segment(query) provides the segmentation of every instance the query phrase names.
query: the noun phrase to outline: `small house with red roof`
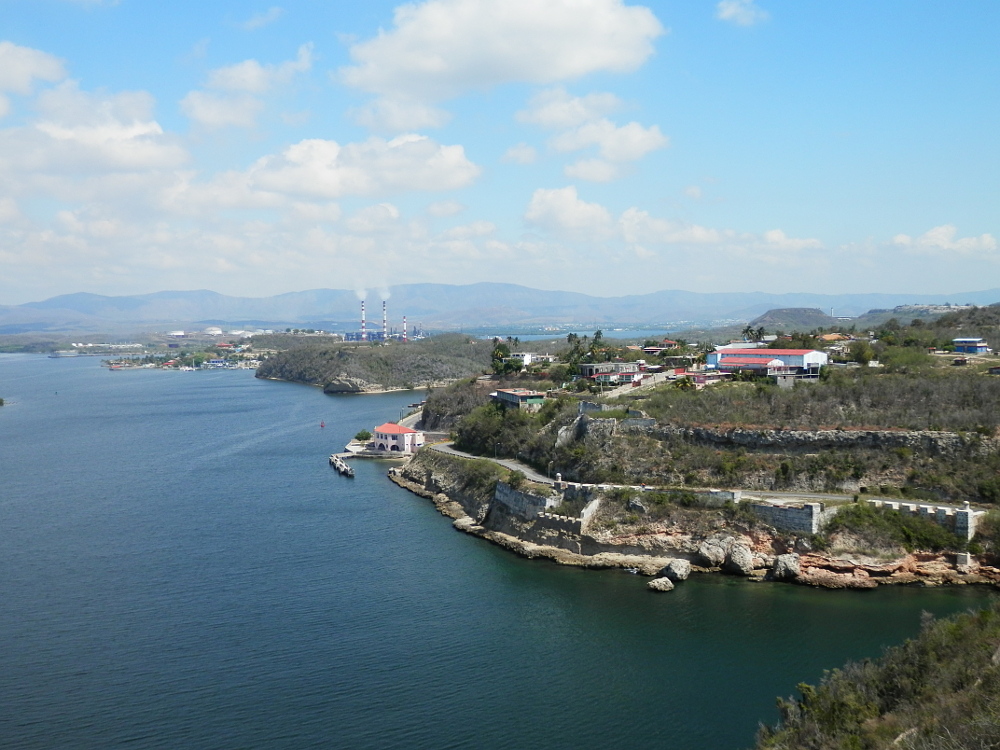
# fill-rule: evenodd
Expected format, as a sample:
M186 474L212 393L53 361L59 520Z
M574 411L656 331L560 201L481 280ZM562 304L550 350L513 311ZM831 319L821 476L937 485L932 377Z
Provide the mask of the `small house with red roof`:
M414 453L424 444L424 433L393 423L386 423L375 428L371 445L375 450L391 452Z

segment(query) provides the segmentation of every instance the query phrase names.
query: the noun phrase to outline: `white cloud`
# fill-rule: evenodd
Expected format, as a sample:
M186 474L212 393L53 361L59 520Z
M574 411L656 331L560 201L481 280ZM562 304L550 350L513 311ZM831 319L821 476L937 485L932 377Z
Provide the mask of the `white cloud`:
M10 198L0 198L0 223L11 223L21 218L22 214L16 202Z
M554 150L566 152L578 150L597 144L601 156L610 161L632 161L640 158L651 151L666 147L670 140L664 136L656 125L646 128L635 121L620 127L606 119L602 119L595 122L590 122L556 136L550 141Z
M769 17L768 13L754 4L754 0L721 0L716 7L716 18L743 26L750 26L765 20Z
M46 174L64 174L84 172L88 174L176 167L186 162L188 155L175 138L167 136L152 116L153 98L145 92L100 93L93 94L80 91L76 82L67 81L52 89L44 91L35 99L40 118L30 126L0 130L0 170L8 181L41 181Z
M284 11L281 7L273 6L266 11L254 13L248 20L238 25L244 30L251 31L264 27L276 21L283 15Z
M258 99L248 95L227 96L203 91L191 91L180 102L182 112L190 119L209 128L218 128L230 126L243 127L254 127L257 116L265 105Z
M581 179L594 182L611 182L621 175L617 166L601 159L583 159L564 167L564 174L571 179Z
M437 217L444 217L456 215L467 208L458 201L450 200L431 203L426 210L431 215Z
M8 98L0 94L0 120L4 117L9 113L10 109L10 102Z
M621 107L621 100L612 93L593 92L582 97L573 97L561 86L539 92L530 100L528 109L517 112L514 117L520 122L536 124L549 129L571 128L603 117Z
M917 253L949 255L978 255L993 256L998 247L997 240L989 233L974 237L956 238L958 231L956 226L948 224L935 227L915 239L905 234L896 235L893 239L893 243Z
M395 98L382 97L367 103L361 107L349 109L348 114L354 122L373 131L387 133L397 133L427 128L443 127L451 118L451 113L427 104Z
M535 148L527 144L522 142L508 148L501 158L503 162L520 164L525 165L534 163L537 159L537 152Z
M340 220L341 214L341 210L338 204L330 202L325 204L305 203L297 203L293 204L291 211L294 218L303 221L329 223L334 223Z
M0 90L25 95L32 94L33 84L36 79L51 82L56 82L64 79L66 74L61 60L47 53L31 48L19 46L7 41L0 41Z
M595 203L588 203L579 198L575 186L569 186L561 189L539 189L535 190L524 216L527 223L552 232L583 238L595 238L606 237L609 233L612 223L611 215L605 207Z
M703 191L700 187L696 185L692 185L685 188L684 193L689 197L696 200L701 199L703 195Z
M300 45L296 60L286 61L277 65L271 64L263 65L252 59L210 71L207 82L207 88L228 92L224 94L202 91L191 91L180 102L181 110L188 118L208 128L237 127L255 127L257 115L265 108L263 102L251 94L263 94L277 87L289 85L296 73L308 71L312 65L312 43Z
M817 249L822 248L822 244L818 239L796 238L787 237L783 231L779 229L769 230L764 232L763 237L764 244L772 249L779 250L797 251L805 249Z
M362 143L351 143L341 146L335 141L316 139L304 140L287 148L280 156L270 156L260 159L250 170L250 181L256 188L289 194L308 195L334 198L346 195L374 195L411 190L448 190L466 187L480 174L480 168L467 159L462 145L445 146L423 136L407 135L388 141L374 136Z
M464 240L486 236L491 234L496 231L496 225L488 221L477 221L469 224L450 228L442 233L441 237L445 239L453 239Z
M645 211L632 207L623 212L618 223L623 238L627 243L668 244L717 244L732 238L732 233L726 233L693 224L674 222L652 217Z
M430 0L419 4L406 4L396 7L393 29L349 48L354 65L340 69L341 80L351 86L379 94L432 101L450 98L470 90L480 90L499 84L518 81L542 84L572 79L597 71L626 72L637 69L653 52L653 40L665 30L648 7L626 5L620 0L577 0L573 2L539 2L535 0Z
M350 231L362 234L384 231L389 229L398 222L400 215L399 209L391 203L382 203L362 208L347 220L346 225Z
M262 94L278 85L288 85L296 73L308 71L312 65L312 44L308 43L300 46L295 60L286 61L277 65L272 64L262 65L253 58L240 63L212 70L208 77L207 86L214 89Z

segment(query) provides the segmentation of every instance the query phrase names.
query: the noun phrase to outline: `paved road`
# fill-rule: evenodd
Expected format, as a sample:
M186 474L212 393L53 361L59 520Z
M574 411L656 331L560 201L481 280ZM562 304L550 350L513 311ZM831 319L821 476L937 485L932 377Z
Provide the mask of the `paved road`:
M530 481L545 484L554 484L554 479L543 476L530 467L514 459L501 459L489 457L478 457L455 449L452 443L438 443L427 446L431 449L447 454L469 459L476 458L485 458L510 470L521 470ZM825 500L838 501L850 500L853 496L846 494L801 493L743 490L745 496L763 499ZM637 485L622 485L604 484L608 487L634 487ZM648 486L650 490L659 488ZM707 489L705 488L690 488L694 489Z
M554 479L548 478L540 474L530 467L514 459L501 459L489 457L480 457L459 451L453 447L453 443L439 443L428 446L432 449L447 454L469 459L480 458L485 458L490 461L494 462L510 470L518 470L524 473L527 479L534 482L546 484L554 484Z

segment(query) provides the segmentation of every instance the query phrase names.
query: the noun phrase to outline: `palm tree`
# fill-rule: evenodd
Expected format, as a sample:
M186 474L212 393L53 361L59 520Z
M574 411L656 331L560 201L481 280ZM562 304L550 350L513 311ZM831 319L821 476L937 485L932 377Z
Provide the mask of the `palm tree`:
M755 330L752 325L748 324L742 331L742 335L744 340L748 341L754 338L755 334Z
M765 329L762 327L758 327L755 332L755 340L759 341L763 340L766 333Z

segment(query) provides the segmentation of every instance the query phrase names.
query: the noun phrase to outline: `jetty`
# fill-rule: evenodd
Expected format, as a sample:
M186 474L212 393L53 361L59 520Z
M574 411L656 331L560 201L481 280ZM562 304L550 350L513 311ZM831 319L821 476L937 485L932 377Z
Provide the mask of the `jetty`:
M339 474L351 478L355 476L353 468L349 466L343 458L337 454L331 454L329 458L329 464L337 470Z

